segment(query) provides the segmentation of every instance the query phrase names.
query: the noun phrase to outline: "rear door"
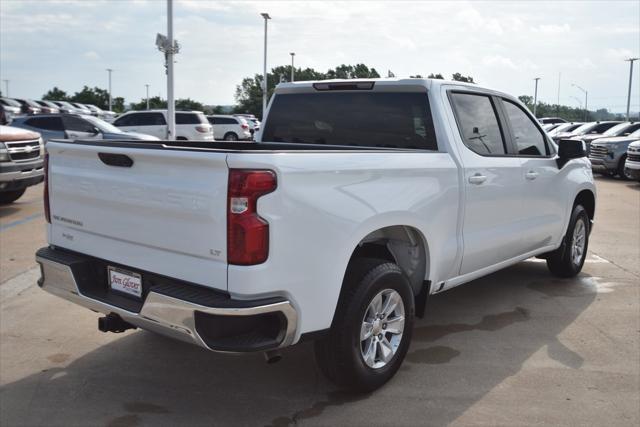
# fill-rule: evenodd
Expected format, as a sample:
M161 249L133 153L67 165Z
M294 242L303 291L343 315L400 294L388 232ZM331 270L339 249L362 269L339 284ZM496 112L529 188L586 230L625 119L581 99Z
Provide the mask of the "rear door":
M520 159L509 154L507 135L499 119L498 101L495 97L478 92L450 91L449 96L456 120L457 128L455 134L460 137L460 155L463 166L463 175L465 190L465 206L463 226L464 250L460 273L462 275L485 268L514 257L522 253L522 229L521 216L523 212L523 202Z
M226 200L228 172L225 154L211 150L207 151L152 148L159 146L151 144L90 145L52 142L47 145L49 156L49 191L52 222L49 229L51 244L127 266L134 272L148 271L183 280L220 289L226 289ZM128 157L132 163L129 167L108 159Z

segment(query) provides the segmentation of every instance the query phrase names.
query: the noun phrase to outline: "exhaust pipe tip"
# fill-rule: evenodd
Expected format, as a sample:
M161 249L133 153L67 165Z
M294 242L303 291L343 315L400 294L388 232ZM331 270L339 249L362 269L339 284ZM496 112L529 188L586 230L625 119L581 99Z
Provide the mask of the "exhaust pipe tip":
M265 360L267 364L274 364L278 362L282 359L282 355L279 351L275 350L265 351L264 354Z

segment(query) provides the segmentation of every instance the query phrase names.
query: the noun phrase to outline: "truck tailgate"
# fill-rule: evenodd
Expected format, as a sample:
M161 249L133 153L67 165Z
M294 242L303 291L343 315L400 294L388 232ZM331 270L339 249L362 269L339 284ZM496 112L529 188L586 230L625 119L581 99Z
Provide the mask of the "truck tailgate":
M225 153L213 151L202 151L127 146L78 144L49 142L47 146L49 157L49 184L51 223L49 230L50 244L128 266L223 290L227 290L226 221L228 168ZM118 165L117 159L133 159L132 166ZM100 159L99 152L107 162Z

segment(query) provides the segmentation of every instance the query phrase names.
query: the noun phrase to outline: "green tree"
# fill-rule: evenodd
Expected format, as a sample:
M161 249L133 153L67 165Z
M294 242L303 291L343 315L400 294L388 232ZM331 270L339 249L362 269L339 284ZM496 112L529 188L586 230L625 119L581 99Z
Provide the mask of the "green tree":
M444 79L443 75L439 73L435 74L434 73L430 73L427 77L427 78L432 79L440 79L444 80Z
M460 73L454 73L452 76L452 80L455 81L465 82L470 83L475 83L472 77L470 76L464 76Z
M189 110L204 111L204 105L201 103L188 98L184 99L177 99L175 102L175 110Z
M54 100L61 101L68 100L68 96L66 92L61 90L57 87L54 87L54 88L45 93L42 98L44 100Z
M103 89L97 87L91 88L85 85L81 91L77 92L69 98L70 101L75 102L86 104L91 104L103 109L108 109L109 94L107 90ZM116 105L115 99L111 99L114 106Z
M149 109L167 109L167 101L158 96L154 96L149 98ZM147 110L147 102L146 97L139 102L130 104L130 108L133 110Z
M334 69L330 69L325 73L309 68L304 69L296 68L294 77L296 81L322 80L329 79L375 78L381 77L374 68L370 68L364 64L348 65L342 64ZM250 113L260 117L262 113L262 75L256 74L252 77L246 77L242 81L236 88L235 96L237 104L233 112L240 113ZM275 87L281 80L286 82L290 81L291 71L291 65L279 66L272 68L268 74L267 85L269 98L271 96Z

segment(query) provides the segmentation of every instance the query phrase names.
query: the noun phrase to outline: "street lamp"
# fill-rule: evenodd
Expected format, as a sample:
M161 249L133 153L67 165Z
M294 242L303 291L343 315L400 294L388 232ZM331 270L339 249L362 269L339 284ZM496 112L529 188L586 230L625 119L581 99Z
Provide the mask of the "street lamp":
M146 109L148 110L150 109L149 100L149 84L145 84L146 90Z
M156 45L159 50L165 54L165 63L167 78L167 139L171 140L176 138L175 129L175 113L174 90L174 55L180 52L180 44L173 37L173 0L167 0L167 37L161 34L157 34L156 39Z
M538 86L538 82L540 79L541 78L537 77L535 79L534 77L535 83L534 102L534 109L533 114L537 119L537 113L536 115L537 109L537 100Z
M267 23L271 18L268 13L261 13L261 15L264 19L264 52L263 75L263 102L262 119L263 121L266 114L268 91L267 62Z
M291 58L291 82L294 82L294 60L295 52L290 52Z
M5 93L6 91L5 96L8 97L9 97L9 80L7 79L3 79L3 81L5 84L5 89L6 87Z
M584 119L585 123L587 121L588 111L588 92L584 89L581 87L577 85L572 83L572 86L577 88L582 91L585 95L584 110Z
M108 96L109 94L108 105L109 111L112 111L112 96L111 79L111 75L114 70L109 68L105 70L108 71Z
M626 120L630 122L630 101L632 85L633 66L633 62L639 59L640 59L640 58L629 58L624 61L628 61L630 64L629 78L628 93L627 105L626 116Z

